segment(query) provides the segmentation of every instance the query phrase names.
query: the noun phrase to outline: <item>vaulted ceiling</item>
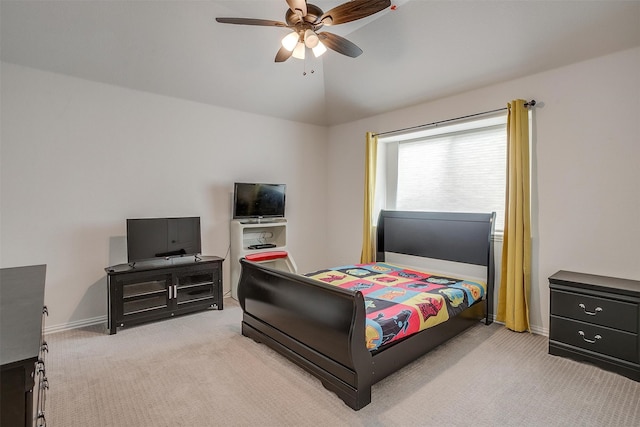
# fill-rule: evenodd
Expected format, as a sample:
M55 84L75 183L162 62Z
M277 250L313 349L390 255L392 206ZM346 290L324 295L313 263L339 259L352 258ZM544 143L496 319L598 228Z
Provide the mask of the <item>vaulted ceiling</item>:
M318 59L273 61L287 28L220 24L215 17L242 17L284 21L286 0L187 1L132 1L2 0L0 7L0 53L3 61L119 86L259 114L319 125L331 125L347 122L499 82L539 72L640 45L640 1L567 1L401 0L391 3L397 7L359 21L333 26L330 31L349 39L365 52L355 59L330 51ZM318 0L313 2L325 11L347 1Z

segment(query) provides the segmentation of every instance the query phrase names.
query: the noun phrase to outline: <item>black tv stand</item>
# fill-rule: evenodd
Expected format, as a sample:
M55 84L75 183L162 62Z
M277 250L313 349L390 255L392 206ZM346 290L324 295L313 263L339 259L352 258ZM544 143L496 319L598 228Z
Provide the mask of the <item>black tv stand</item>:
M222 258L214 256L180 257L122 264L105 268L108 285L108 327L110 334L115 334L118 327L122 327L175 316L209 308L223 309Z

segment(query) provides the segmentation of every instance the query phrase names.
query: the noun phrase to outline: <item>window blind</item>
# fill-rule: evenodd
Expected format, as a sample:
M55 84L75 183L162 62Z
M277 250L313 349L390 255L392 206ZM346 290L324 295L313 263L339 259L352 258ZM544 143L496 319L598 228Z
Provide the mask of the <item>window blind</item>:
M496 212L496 230L504 230L504 212L506 177L506 124L500 124L491 126L441 134L412 140L405 140L398 143L396 198L396 210L417 210L463 212Z

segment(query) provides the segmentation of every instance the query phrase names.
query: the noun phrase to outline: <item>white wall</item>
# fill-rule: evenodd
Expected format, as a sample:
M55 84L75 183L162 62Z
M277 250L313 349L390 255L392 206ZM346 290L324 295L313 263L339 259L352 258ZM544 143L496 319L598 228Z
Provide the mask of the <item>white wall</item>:
M640 47L607 56L409 108L330 128L328 155L328 247L329 264L337 265L358 259L361 246L365 131L383 132L499 108L515 98L534 99L540 102L533 112L532 169L532 235L533 241L531 301L530 305L532 329L538 332L548 332L549 301L547 277L561 269L640 280L640 73Z
M362 205L365 132L391 130L498 108L515 98L539 100L533 116L532 164L533 252L531 320L534 331L547 332L549 305L547 277L560 269L640 279L640 223L637 219L640 209L640 47L604 57L363 120L329 128L304 125L120 88L2 63L0 261L2 267L43 263L48 265L46 302L52 312L47 324L64 326L106 316L106 280L103 267L125 260L125 218L142 216L201 215L204 254L224 256L227 250L231 184L236 180L285 182L288 186L287 215L290 221L290 246L301 272L359 260L362 230ZM228 290L228 266L225 261L225 286Z
M106 316L107 288L104 267L126 261L125 218L200 215L202 224L203 254L225 257L229 246L230 197L233 181L281 182L287 184L287 215L289 219L289 246L299 267L309 271L326 265L324 253L326 223L323 208L326 204L326 128L269 118L92 82L10 64L2 63L1 196L1 266L6 267L44 263L48 265L45 301L49 308L48 329L97 321ZM225 291L229 289L229 261L224 262Z

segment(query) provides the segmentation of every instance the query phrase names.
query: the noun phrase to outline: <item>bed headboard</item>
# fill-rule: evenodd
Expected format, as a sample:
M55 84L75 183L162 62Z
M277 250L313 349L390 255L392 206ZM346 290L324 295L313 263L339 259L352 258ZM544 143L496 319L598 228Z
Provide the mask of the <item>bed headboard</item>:
M384 261L385 252L391 252L450 261L485 266L493 270L492 235L494 231L495 213L460 213L438 212L404 211L392 211L382 210L379 217L377 229L377 261Z

